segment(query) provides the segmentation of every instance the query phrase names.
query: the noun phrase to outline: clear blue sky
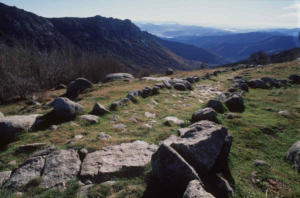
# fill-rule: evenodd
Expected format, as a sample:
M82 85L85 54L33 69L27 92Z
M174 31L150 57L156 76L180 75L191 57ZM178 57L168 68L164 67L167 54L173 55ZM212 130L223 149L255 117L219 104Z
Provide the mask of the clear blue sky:
M258 28L271 27L300 27L300 0L0 0L0 2L18 7L45 17L61 17L65 16L84 17L98 15L123 19L131 19L132 21L153 22L176 22L184 24L193 24L210 26L229 27L235 27L239 28L244 27Z

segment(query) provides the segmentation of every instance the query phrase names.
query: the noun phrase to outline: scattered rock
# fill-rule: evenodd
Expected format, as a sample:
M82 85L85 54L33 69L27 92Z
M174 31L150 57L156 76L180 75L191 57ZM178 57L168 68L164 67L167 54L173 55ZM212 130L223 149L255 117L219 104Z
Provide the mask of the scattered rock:
M1 111L0 113L0 119L5 117L4 116L4 115Z
M114 123L113 128L120 130L125 131L127 127L125 124L115 124Z
M62 97L58 97L60 98L57 98L51 103L48 105L53 107L53 112L55 115L56 119L67 120L71 120L75 118L76 116L77 115L83 111L83 106L68 99L69 98Z
M2 171L4 172L0 172L0 188L7 180L8 182L9 177L10 178L12 171Z
M146 98L152 95L152 89L149 87L145 87L142 91L141 96L144 98Z
M167 68L166 73L166 75L173 75L174 74L174 70L171 68Z
M156 86L155 85L152 89L152 94L155 95L159 94L159 92L160 88Z
M91 180L96 182L100 182L107 181L113 176L119 175L120 176L130 176L139 175L146 164L149 163L152 155L156 150L157 146L153 145L149 145L148 143L141 141L136 141L131 143L123 143L119 145L111 146L103 148L102 150L93 152L88 154L83 161L80 176L85 180Z
M244 102L242 97L237 95L233 95L233 96L228 98L225 102L225 104L230 111L235 112L242 112L246 109L245 108Z
M105 108L102 104L98 103L97 102L94 106L92 111L91 114L96 115L100 115L98 116L105 114L105 113L109 113L110 111Z
M83 148L79 150L78 153L81 161L83 161L83 160L86 156L88 154L88 150L85 148Z
M207 120L218 123L219 121L217 119L217 113L212 108L208 107L197 111L193 113L191 121L193 123L203 120Z
M163 81L164 86L168 89L172 89L172 85L166 80Z
M143 124L144 127L149 128L151 129L152 127L152 125L150 124L145 123L147 124Z
M31 115L24 115L8 116L1 118L0 119L0 144L7 144L15 140L16 135L28 130L30 130L36 126L37 122L37 118L41 115L35 114Z
M255 160L254 163L255 166L265 166L270 167L270 165L266 162L262 160Z
M74 179L78 175L80 168L81 161L80 160L78 153L74 150L58 150L53 152L48 155L45 161L45 166L43 172L41 186L43 188L49 188L55 186L64 184L68 181Z
M19 146L18 150L21 151L32 151L40 148L46 146L46 143L31 143L33 144L28 144Z
M33 179L40 177L45 163L45 159L43 157L39 156L38 157L34 157L27 160L16 169L17 170L13 172L9 180L4 185L5 188L10 188L17 189L26 184Z
M98 135L98 138L102 140L107 140L111 139L111 136L102 132L101 131Z
M12 166L16 166L17 164L16 160L13 160L7 163L9 164L7 165Z
M217 100L214 100L212 99L208 101L207 106L208 107L212 108L213 109L217 112L220 113L224 113L225 110L223 105L221 101Z
M134 76L128 73L111 73L113 74L109 74L105 76L105 78L104 82L108 82L116 80L126 80L135 78L133 77Z
M184 125L184 121L177 118L178 117L169 116L165 118L164 119L164 124L167 126L171 126L172 124L170 123L173 123L180 126Z
M59 127L56 125L51 125L49 128L49 130L54 131L58 129Z
M225 116L227 119L232 119L241 118L241 116L235 113L226 113Z
M75 135L74 138L78 140L83 138L83 135Z
M186 88L185 84L181 83L175 83L174 86L175 89L181 91L186 91L187 88Z
M116 122L119 120L119 116L117 115L113 115L112 118L113 121Z
M67 86L66 97L71 99L75 98L81 93L82 93L87 90L87 89L92 87L93 85L90 81L84 78L77 78L77 79L73 81Z
M298 170L300 173L300 141L295 142L292 146L291 146L287 152L286 157L286 159L292 163L293 167L294 168Z
M131 116L130 119L132 122L137 123L138 123L138 121L136 117L137 116Z
M207 192L206 192L201 183L199 180L194 180L190 181L187 187L187 188L184 193L183 198L216 198L213 195Z
M248 86L251 88L258 88L265 89L269 88L264 81L257 79L253 80L251 80L247 82Z
M92 115L83 115L79 117L80 119L81 120L89 123L90 124L95 124L99 122L99 120L98 116Z
M156 118L156 114L153 113L153 114L149 112L145 112L145 116L148 118Z
M294 75L290 75L289 78L290 79L292 83L299 84L300 84L300 75L296 74L292 74Z
M282 116L287 117L291 115L290 111L286 110L282 111L279 111L278 114Z

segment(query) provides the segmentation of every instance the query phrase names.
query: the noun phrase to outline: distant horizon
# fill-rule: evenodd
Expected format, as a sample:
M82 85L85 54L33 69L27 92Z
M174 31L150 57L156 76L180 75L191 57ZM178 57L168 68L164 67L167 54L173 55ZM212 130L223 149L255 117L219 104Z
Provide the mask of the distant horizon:
M136 23L147 23L162 24L172 22L184 25L188 25L221 28L246 29L267 29L282 28L287 29L300 28L300 0L273 0L271 4L269 0L228 0L225 2L221 1L193 0L186 1L178 0L153 0L149 1L143 0L112 0L108 1L102 0L88 0L90 1L77 0L0 0L0 2L10 6L14 6L44 17L92 17L98 15L105 17L110 17L123 20L128 19Z

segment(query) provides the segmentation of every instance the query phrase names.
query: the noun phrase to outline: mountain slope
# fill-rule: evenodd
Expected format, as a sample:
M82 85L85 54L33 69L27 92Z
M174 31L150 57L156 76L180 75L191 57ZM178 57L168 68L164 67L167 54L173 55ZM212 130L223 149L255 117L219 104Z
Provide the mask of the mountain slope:
M179 42L175 42L162 39L158 39L158 42L176 54L183 57L184 58L192 60L201 61L208 64L212 65L223 64L229 62L224 58L222 57L212 53L202 48L191 45L185 44Z
M259 32L251 32L253 33L234 34L230 35L216 36L202 37L194 36L178 37L169 40L180 42L197 46L207 49L213 52L229 59L232 61L236 61L248 58L252 54L259 51L264 51L267 53L274 53L290 49L300 45L295 37L274 35L269 33Z
M95 53L101 55L110 55L131 69L136 70L143 68L159 71L166 67L172 67L178 69L187 69L191 68L184 59L174 54L167 49L156 42L153 36L145 32L140 31L140 29L128 20L120 20L111 18L107 18L98 16L86 18L44 18L17 8L4 5L0 3L0 43L8 45L13 47L19 45L31 48L37 48L43 51L61 51L67 49L75 50L79 52L86 52Z

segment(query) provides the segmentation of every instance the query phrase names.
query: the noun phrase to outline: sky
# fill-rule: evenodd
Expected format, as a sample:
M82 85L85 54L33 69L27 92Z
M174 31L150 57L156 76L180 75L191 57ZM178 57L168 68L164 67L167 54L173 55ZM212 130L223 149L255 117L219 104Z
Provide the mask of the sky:
M98 15L123 19L129 19L136 22L169 23L178 23L188 25L200 25L214 27L247 28L275 28L279 27L288 28L300 27L300 0L0 0L0 2L13 6L16 6L23 9L45 17L64 17L68 16L75 17L88 17Z

